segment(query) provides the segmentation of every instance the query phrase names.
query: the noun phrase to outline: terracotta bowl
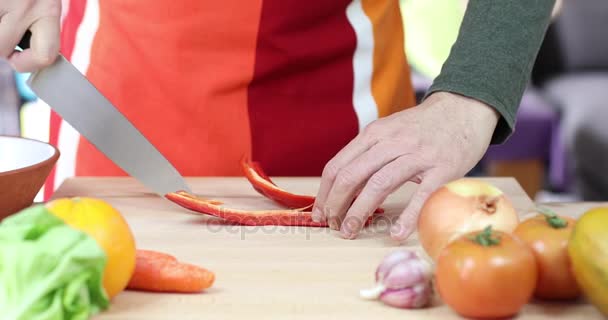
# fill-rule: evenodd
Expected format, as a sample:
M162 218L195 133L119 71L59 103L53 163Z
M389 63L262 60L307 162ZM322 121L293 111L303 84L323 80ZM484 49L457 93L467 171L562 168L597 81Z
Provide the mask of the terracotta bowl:
M0 136L0 220L25 208L33 204L34 199L44 184L53 167L59 158L60 153L56 148L49 144L40 141L17 137L5 136Z

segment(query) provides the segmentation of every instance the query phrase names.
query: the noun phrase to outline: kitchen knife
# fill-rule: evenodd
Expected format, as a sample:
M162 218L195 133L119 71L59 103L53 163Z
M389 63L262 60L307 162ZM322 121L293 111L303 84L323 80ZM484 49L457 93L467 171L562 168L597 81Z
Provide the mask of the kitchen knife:
M97 148L118 166L131 176L162 197L168 193L182 190L191 192L183 178L170 162L145 138L141 132L94 87L79 70L74 67L64 56L60 55L52 65L32 73L27 82L33 92ZM18 45L23 50L28 49L31 35L29 30Z

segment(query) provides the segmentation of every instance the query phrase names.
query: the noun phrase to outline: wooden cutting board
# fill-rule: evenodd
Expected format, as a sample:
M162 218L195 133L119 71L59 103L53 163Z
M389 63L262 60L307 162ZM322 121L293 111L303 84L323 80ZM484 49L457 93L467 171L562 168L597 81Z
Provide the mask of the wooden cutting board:
M374 270L385 254L400 248L420 249L415 236L400 245L389 238L387 224L372 225L355 240L344 240L328 228L280 227L246 227L224 224L221 220L193 213L146 191L138 182L129 178L77 178L65 181L53 197L93 196L107 200L122 212L132 228L139 248L157 250L170 253L182 260L203 266L216 272L216 282L213 288L202 294L166 294L125 291L113 300L111 308L94 319L287 319L459 319L457 315L436 297L431 307L418 310L403 310L388 307L379 302L360 300L358 291L373 284ZM272 202L263 198L255 192L243 177L227 178L190 178L188 182L196 194L220 200L233 207L263 209L276 207ZM583 302L567 304L535 303L527 304L520 317L524 319L600 319L600 315L593 307ZM533 203L513 178L483 178L506 192L522 217L532 209ZM314 195L320 180L313 178L273 178L278 185L294 192ZM415 187L409 183L390 196L383 205L389 216L401 212ZM573 205L572 215L580 214L586 207Z

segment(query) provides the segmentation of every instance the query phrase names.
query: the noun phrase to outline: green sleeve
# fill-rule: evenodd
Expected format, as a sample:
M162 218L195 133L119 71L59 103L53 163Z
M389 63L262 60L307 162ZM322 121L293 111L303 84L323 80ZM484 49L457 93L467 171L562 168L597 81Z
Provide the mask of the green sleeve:
M532 68L546 31L550 23L551 15L555 0L470 0L461 25L458 37L451 49L450 54L428 92L427 96L436 91L448 91L479 100L495 108L501 116L492 139L492 144L502 143L511 135L515 123L516 113L529 80Z

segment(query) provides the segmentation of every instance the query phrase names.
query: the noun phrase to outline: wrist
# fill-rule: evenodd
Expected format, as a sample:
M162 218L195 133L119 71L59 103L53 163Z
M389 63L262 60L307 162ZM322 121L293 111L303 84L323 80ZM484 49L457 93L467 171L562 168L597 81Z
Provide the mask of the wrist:
M478 148L485 150L489 145L501 115L494 107L482 101L459 94L443 91L437 91L428 96L421 106L434 114L441 114L444 119L459 128L461 134Z
M495 108L479 100L455 93L443 91L437 91L428 96L425 102L428 102L427 106L431 107L436 106L444 106L452 113L457 112L455 113L466 115L466 117L478 123L488 124L493 129L495 128L501 115Z

